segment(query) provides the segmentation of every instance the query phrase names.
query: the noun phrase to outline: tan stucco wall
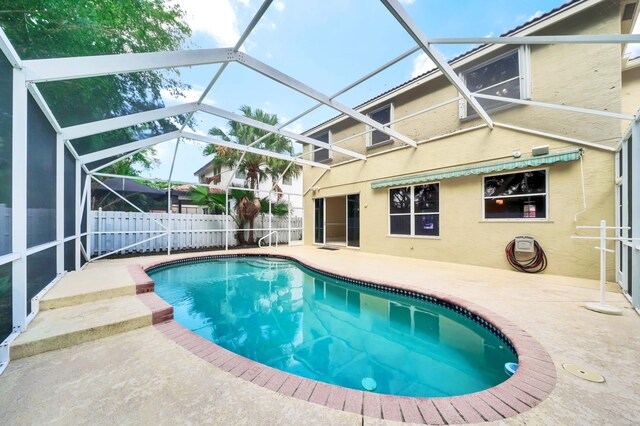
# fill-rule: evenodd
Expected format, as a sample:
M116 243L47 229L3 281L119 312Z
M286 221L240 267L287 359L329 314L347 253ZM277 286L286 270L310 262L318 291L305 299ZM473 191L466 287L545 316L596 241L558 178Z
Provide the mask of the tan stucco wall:
M636 114L640 107L640 67L637 67L624 72L622 76L622 112L629 114ZM623 124L626 129L628 123L624 122Z
M592 241L570 239L577 225L595 225L602 219L614 224L614 153L588 147L583 158L587 208L574 222L574 216L583 209L580 161L549 165L549 219L543 222L487 222L482 219L482 176L447 179L440 182L440 238L388 237L388 193L386 189L372 190L371 181L511 157L513 149L520 149L526 157L534 146L549 145L552 151L577 147L564 142L496 127L492 130L481 128L421 144L415 149L407 147L332 168L314 185L321 189L305 196L305 243L312 244L313 226L313 198L361 193L361 250L365 251L510 269L504 254L504 246L517 235L530 235L540 242L549 259L548 273L597 279L599 275L598 254ZM532 100L619 112L622 106L621 51L618 45L553 45L531 47ZM621 135L620 120L529 106L517 106L491 114L495 121L615 147ZM479 119L461 122L458 118L458 103L454 103L397 124L394 129L418 141L482 124ZM537 34L614 34L620 31L619 8L606 2ZM438 78L393 98L396 118L455 97L458 92L442 78ZM345 119L331 128L334 142L364 130L364 125ZM369 154L403 146L399 143L366 151L364 137L358 137L340 146ZM304 188L308 189L322 171L318 168L304 167ZM332 164L336 165L349 157L334 153ZM613 279L613 256L609 256L609 279Z
M574 216L583 209L582 204L580 162L560 163L549 166L549 220L544 222L488 222L482 220L482 176L474 176L448 179L440 181L440 239L429 238L388 236L388 191L384 189L371 189L371 182L393 176L415 174L419 172L478 161L492 160L500 156L508 159L513 148L519 148L526 154L532 147L547 144L554 150L571 148L567 144L503 129L479 130L422 145L416 150L402 150L371 158L366 162L357 162L341 166L328 172L317 185L321 189L315 193L310 192L305 199L305 243L312 244L313 226L313 197L328 197L360 192L361 214L361 250L372 252L509 269L504 253L504 246L517 235L530 235L540 242L549 259L548 273L590 278L598 278L598 255L592 242L569 239L577 225L593 225L604 219L611 224L614 220L614 185L613 154L588 148L583 156L588 209L574 223ZM319 173L319 169L307 169L305 173L305 182L312 182ZM610 271L613 271L613 258L610 256Z

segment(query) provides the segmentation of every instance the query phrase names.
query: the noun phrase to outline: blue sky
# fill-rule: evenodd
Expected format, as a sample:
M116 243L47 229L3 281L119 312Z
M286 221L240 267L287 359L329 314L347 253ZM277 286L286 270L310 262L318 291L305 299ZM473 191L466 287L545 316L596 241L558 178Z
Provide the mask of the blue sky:
M243 46L247 53L328 95L332 94L416 45L380 2L375 0L275 0ZM562 4L565 0L459 0L453 1L431 0L400 0L427 37L496 36ZM238 64L230 64L205 101L227 110L236 111L244 104L277 114L283 123L311 106L316 102ZM261 0L175 0L186 12L186 19L194 32L187 48L232 47L261 4ZM431 68L431 64L424 54L415 54L337 99L348 106L354 106ZM196 100L217 70L217 65L181 69L181 78L193 86L181 100L165 94L166 105ZM194 181L193 173L208 160L201 155L202 145L183 143L180 147L173 176L173 180ZM335 115L336 111L324 106L286 128L300 132ZM168 142L157 147L161 165L148 174L153 177L167 178L175 144ZM205 132L213 125L225 128L225 121L197 113L197 131ZM474 46L442 45L438 49L450 59Z

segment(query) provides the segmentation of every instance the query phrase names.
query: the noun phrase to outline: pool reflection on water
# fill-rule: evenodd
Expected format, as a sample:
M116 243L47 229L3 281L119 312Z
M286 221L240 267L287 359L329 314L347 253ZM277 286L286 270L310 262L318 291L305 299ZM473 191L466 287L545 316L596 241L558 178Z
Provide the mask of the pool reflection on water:
M256 257L224 259L165 267L151 272L157 294L173 306L176 321L205 338L240 355L275 368L312 379L361 390L363 378L373 378L377 384L376 393L421 397L454 396L478 391L494 386L508 378L503 369L505 362L517 362L517 356L492 333L469 319L446 308L407 297L367 289L318 274L292 261Z

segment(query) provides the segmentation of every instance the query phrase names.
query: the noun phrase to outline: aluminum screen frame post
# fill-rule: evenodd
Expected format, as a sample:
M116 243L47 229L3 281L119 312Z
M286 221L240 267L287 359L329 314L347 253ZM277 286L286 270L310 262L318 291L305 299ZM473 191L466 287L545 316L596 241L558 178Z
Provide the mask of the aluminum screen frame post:
M435 47L431 46L427 38L422 32L418 26L398 0L380 0L384 5L405 30L417 43L443 74L478 114L491 130L493 128L493 124L492 120L484 109L472 95L464 83L458 76L441 53Z
M58 243L56 250L56 271L59 276L64 273L65 269L64 262L64 238L65 234L64 223L65 212L64 197L65 180L64 177L64 163L65 149L64 140L61 133L57 133L56 136L56 239Z
M632 247L631 251L632 259L632 274L630 278L630 282L632 291L632 302L633 306L636 310L640 310L640 249L637 238L640 239L640 202L639 197L634 195L640 193L640 184L640 118L638 115L631 124L631 137L628 141L628 145L633 144L631 151L631 164L635 164L637 169L627 171L631 174L627 182L631 185L631 189L635 190L633 199L631 201L631 241Z
M236 60L236 53L230 48L216 48L212 49L179 50L162 52L136 53L74 57L27 60L21 62L26 73L26 81L33 83L57 81L145 71L182 67L230 62Z
M20 257L12 262L12 319L14 332L24 332L27 328L27 243L27 153L28 149L27 144L27 112L28 92L26 84L25 74L21 69L13 68L12 136L12 252L20 254Z
M362 114L343 104L331 99L330 97L306 85L295 79L247 54L238 53L236 61L249 68L277 82L342 113L361 123L363 123L385 134L394 139L398 140L415 148L417 147L417 143L413 140L389 127L384 126L367 116Z
M334 147L328 144L303 135L288 131L279 129L277 127L228 111L219 108L208 104L200 104L199 110L203 112L229 120L248 125L262 130L280 135L285 137L316 146L336 151L342 154L362 160L366 160L366 156L362 154L339 147ZM202 138L202 135L197 136Z

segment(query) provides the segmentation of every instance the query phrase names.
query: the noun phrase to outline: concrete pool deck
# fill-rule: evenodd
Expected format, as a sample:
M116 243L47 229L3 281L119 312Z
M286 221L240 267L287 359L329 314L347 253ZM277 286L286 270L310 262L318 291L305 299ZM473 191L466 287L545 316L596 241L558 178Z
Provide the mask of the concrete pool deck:
M11 424L56 423L72 424L93 423L193 423L240 424L260 422L267 424L319 423L332 424L379 424L381 420L335 410L281 395L233 376L204 361L173 342L155 327L147 327L13 361L0 378L0 416ZM556 368L557 383L551 395L531 410L501 421L506 424L636 424L640 422L640 384L636 367L640 364L640 318L619 291L608 291L606 300L624 310L622 317L611 317L594 313L583 308L584 303L598 299L597 282L550 275L527 275L510 271L364 253L350 250L327 251L305 246L259 250L263 253L290 254L351 276L398 283L417 290L445 293L485 307L506 318L531 334L549 352ZM202 254L156 256L98 261L68 278L76 286L86 277L85 287L103 290L105 280L118 276L132 264L147 265L167 260ZM577 364L601 373L606 379L606 383L591 383L573 376L561 368L563 363ZM66 294L65 277L50 294Z

